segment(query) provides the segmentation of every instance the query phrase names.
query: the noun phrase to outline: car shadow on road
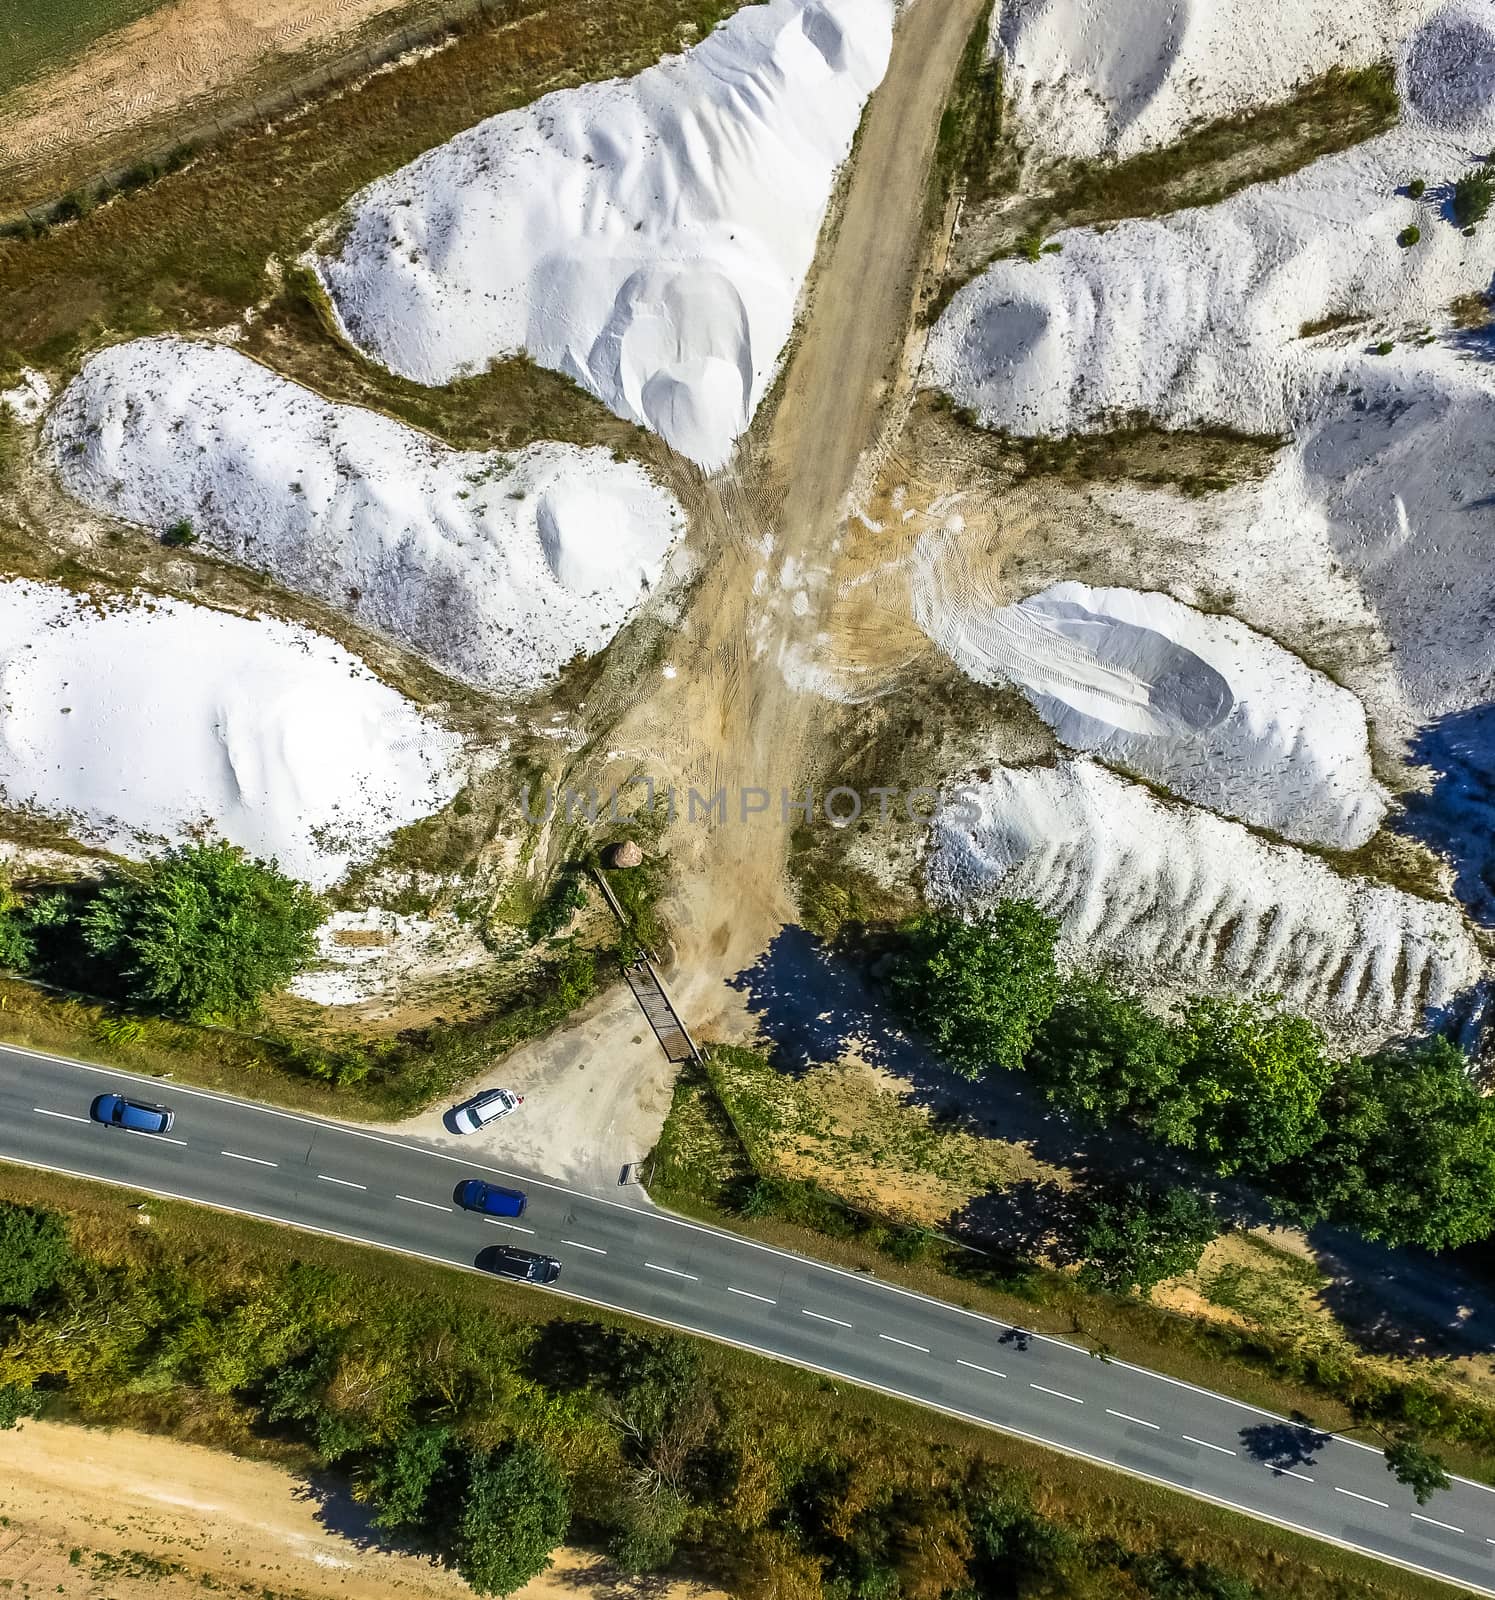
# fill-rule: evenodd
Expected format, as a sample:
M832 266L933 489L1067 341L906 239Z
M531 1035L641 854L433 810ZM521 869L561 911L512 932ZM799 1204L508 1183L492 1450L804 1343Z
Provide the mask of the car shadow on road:
M878 978L878 952L837 948L800 927L783 928L758 960L731 980L758 1025L757 1043L777 1070L797 1076L853 1057L904 1082L910 1099L940 1125L1017 1144L1036 1160L1062 1170L1082 1185L1113 1177L1189 1182L1212 1190L1222 1222L1240 1228L1260 1227L1274 1219L1259 1193L1190 1168L1187 1160L1123 1129L1098 1129L1053 1110L1022 1074L995 1069L976 1083L943 1066L929 1048L906 1030ZM1319 1297L1349 1339L1366 1353L1429 1356L1466 1355L1495 1349L1495 1253L1461 1252L1438 1257L1417 1250L1392 1250L1334 1229L1312 1229L1308 1241L1326 1281ZM962 1238L1009 1260L1034 1259L1053 1246L1056 1195L1051 1186L1032 1180L978 1194L944 1225Z

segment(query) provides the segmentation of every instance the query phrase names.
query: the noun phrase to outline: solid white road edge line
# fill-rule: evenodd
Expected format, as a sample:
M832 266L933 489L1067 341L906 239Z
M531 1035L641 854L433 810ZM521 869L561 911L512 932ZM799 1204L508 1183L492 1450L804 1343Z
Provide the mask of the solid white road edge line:
M990 1325L1094 1360L1095 1351L1056 1336L1036 1332L883 1280L871 1274L844 1269L770 1245L747 1236L693 1221L651 1205L647 1213L664 1223L735 1243L820 1271ZM235 1105L245 1110L347 1135L452 1163L480 1169L638 1216L641 1208L586 1191L574 1189L541 1176L492 1167L415 1141L392 1139L368 1129L242 1099L232 1095L189 1087L172 1080L172 1092ZM1107 1357L1107 1364L1169 1386L1186 1390L1234 1409L1296 1427L1303 1426L1291 1419L1223 1393L1114 1357ZM129 1079L145 1085L160 1085L159 1077L106 1067L0 1041L0 1054L21 1055L98 1075ZM1341 1434L1330 1434L1330 1440L1379 1456L1382 1449ZM1495 1486L1450 1473L1452 1481L1495 1496Z
M1372 1559L1495 1598L1495 1589L1452 1578L1433 1569L1225 1498L1182 1485L1162 1477L1029 1432L834 1369L687 1324L672 1322L589 1296L550 1287L529 1286L542 1292L704 1338L803 1370L816 1372L1025 1441L1238 1513ZM40 1162L0 1156L0 1162L32 1168L181 1202L424 1261L476 1275L492 1282L492 1275L468 1263L238 1207L218 1204L170 1191L119 1181Z

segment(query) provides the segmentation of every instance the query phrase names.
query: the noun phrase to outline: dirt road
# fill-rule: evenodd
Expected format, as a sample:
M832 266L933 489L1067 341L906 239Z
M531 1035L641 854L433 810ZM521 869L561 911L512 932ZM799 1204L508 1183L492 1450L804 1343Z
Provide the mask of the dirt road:
M277 1465L238 1459L217 1450L126 1430L101 1431L63 1424L30 1422L4 1437L5 1478L0 1490L0 1586L16 1593L56 1593L88 1600L185 1600L208 1588L332 1600L457 1600L472 1593L456 1575L419 1556L388 1550L369 1529L363 1509L340 1492L324 1491ZM645 1591L651 1600L727 1600L717 1592L693 1584L651 1584L639 1592L585 1553L562 1548L551 1570L519 1591L519 1600L561 1600L562 1596L629 1600Z
M870 103L844 197L810 284L806 316L775 407L742 442L731 469L710 485L704 503L691 508L712 554L681 630L676 691L657 693L622 717L611 742L671 772L678 784L713 793L724 786L733 807L741 790L757 787L773 796L768 809L742 822L740 811L712 829L684 818L671 843L683 870L673 912L681 943L680 995L690 1017L707 1026L735 1005L722 980L746 966L793 913L784 867L790 825L780 804L781 789L800 792L814 769L818 718L834 708L817 676L817 645L836 595L831 572L858 469L898 420L896 401L926 248L925 200L941 116L963 47L981 11L981 0L915 0L900 17L888 73Z

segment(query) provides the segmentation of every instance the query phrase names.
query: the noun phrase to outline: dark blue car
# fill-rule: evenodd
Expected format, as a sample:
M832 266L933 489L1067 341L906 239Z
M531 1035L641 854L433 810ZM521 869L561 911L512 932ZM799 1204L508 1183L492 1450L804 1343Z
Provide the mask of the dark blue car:
M165 1134L173 1126L174 1114L166 1107L149 1103L134 1101L113 1093L96 1097L91 1108L92 1118L104 1124L142 1133Z
M469 1210L492 1216L517 1217L523 1214L527 1199L522 1193L473 1178L458 1186L456 1197L460 1205Z

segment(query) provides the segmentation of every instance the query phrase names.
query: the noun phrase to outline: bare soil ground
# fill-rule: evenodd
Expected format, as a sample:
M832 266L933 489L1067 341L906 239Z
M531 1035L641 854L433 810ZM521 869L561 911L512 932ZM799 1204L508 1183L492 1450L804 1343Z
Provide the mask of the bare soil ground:
M57 1593L83 1600L175 1600L211 1590L309 1600L457 1600L471 1592L458 1577L421 1556L390 1549L368 1527L358 1504L273 1463L244 1460L201 1446L124 1430L102 1431L63 1424L30 1421L5 1440L5 1482L0 1491L0 1586L14 1594ZM562 1595L626 1600L636 1592L595 1557L563 1547L550 1570L517 1592L522 1600L559 1600ZM649 1583L649 1600L726 1600L717 1592L693 1583Z
M73 62L13 95L0 120L0 176L68 165L80 176L116 150L118 136L161 122L189 105L204 109L272 61L346 44L372 19L430 11L435 6L404 0L174 0L134 23L105 36Z

